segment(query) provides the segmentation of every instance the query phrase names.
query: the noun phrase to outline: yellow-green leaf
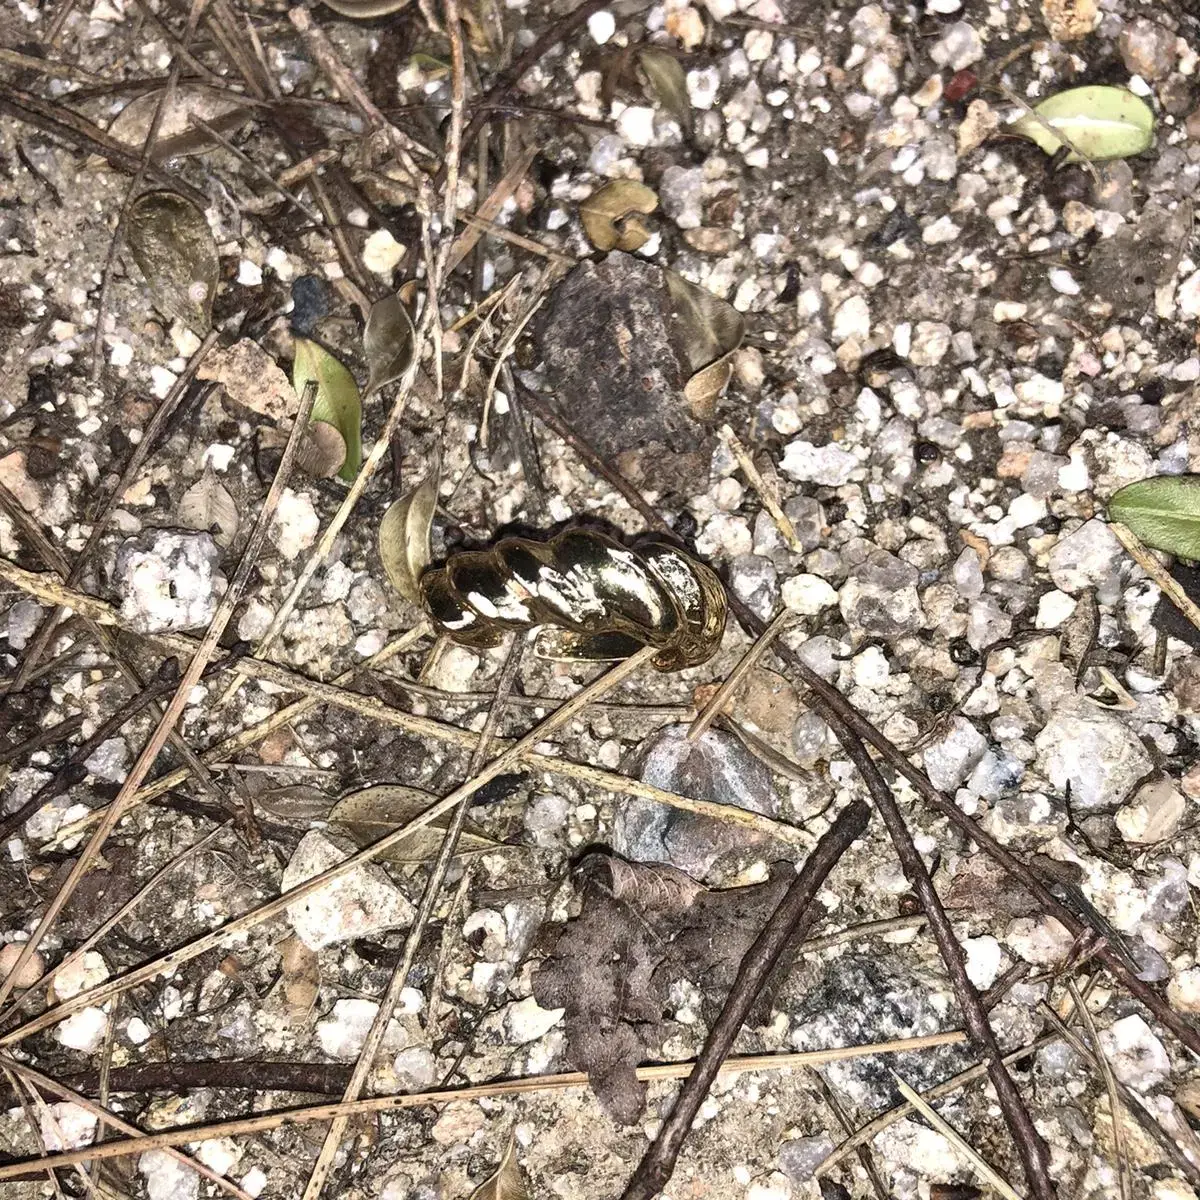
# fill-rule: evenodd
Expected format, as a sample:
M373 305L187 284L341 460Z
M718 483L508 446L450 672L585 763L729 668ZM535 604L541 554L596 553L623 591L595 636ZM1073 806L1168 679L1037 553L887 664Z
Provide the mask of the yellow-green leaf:
M198 333L207 333L211 325L211 312L219 274L219 261L216 245L203 212L184 196L168 191L153 191L140 195L130 207L126 229L126 239L130 252L145 277L155 306L170 319L178 319Z
M314 380L318 389L311 416L312 422L326 422L338 432L345 443L345 457L338 472L341 478L349 482L355 478L362 462L361 437L362 410L358 388L352 375L344 365L320 345L307 339L298 337L295 341L295 355L293 367L293 385L298 395L302 395L308 382Z
M334 805L327 818L329 824L348 836L360 847L374 843L406 824L436 803L438 797L422 790L397 784L382 784L369 787L348 795ZM428 861L438 854L450 817L444 815L405 839L381 857L396 864ZM467 824L460 835L457 853L463 855L494 850L501 845Z
M1143 480L1120 489L1109 501L1108 512L1110 520L1124 524L1147 546L1187 559L1200 560L1200 475L1161 476Z
M614 249L627 252L637 251L649 238L650 232L637 214L647 214L657 209L658 197L653 190L637 181L619 178L603 186L584 201L580 207L580 218L589 239L596 248L606 252Z
M386 573L394 588L407 600L415 604L420 604L419 578L428 566L431 558L430 533L437 502L441 474L439 453L435 451L429 472L421 483L390 506L381 521L378 538L380 556Z
M1101 160L1128 157L1142 152L1153 144L1155 119L1153 111L1145 101L1124 88L1097 85L1072 89L1050 96L1033 109L1040 121L1028 113L1009 126L1009 130L1033 141L1048 154L1054 155L1065 144L1053 131L1060 131L1073 149L1066 161L1078 161L1075 150L1090 159Z

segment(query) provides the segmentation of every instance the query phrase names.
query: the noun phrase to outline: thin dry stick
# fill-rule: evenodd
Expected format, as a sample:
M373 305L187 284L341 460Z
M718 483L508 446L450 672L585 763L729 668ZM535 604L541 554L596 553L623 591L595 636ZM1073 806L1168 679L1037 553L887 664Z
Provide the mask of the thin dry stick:
M974 1171L1006 1200L1022 1200L1022 1198L1005 1179L980 1156L932 1107L927 1101L894 1071L891 1071L893 1080L903 1096L924 1118L931 1125L947 1139L971 1165Z
M465 259L495 220L505 204L525 177L540 148L535 146L520 153L478 207L468 228L457 236L448 263L448 269L452 271Z
M98 1117L102 1126L96 1131L99 1138L101 1127L106 1124L132 1137L145 1136L142 1130L113 1113L105 1104L96 1102L31 1067L6 1056L2 1060L4 1068L22 1079L29 1085L75 1104ZM198 1160L172 1147L166 1147L166 1151L170 1156L240 1200L252 1200L248 1193Z
M797 553L803 552L803 546L792 522L779 504L774 489L768 486L749 453L728 424L721 427L720 434L734 456L752 488L774 520L789 549Z
M32 1169L54 1169L83 1162L124 1157L199 1141L260 1133L287 1125L328 1121L338 1117L372 1114L432 1105L589 1086L587 1075L581 1071L467 1086L463 1088L384 1096L296 1108L205 1125L180 1127L153 1134L76 1149L42 1159L29 1159L0 1165L0 1182L20 1176ZM826 1050L736 1057L722 1063L718 1075L760 1071L808 1069L855 1058L910 1051L966 1042L966 1034L955 1032ZM694 1061L638 1067L635 1072L639 1081L685 1080L696 1067ZM1028 1048L1012 1057L1030 1052Z
M915 1109L906 1101L866 1124L833 1151L817 1167L814 1174L817 1178L828 1174L862 1146L868 1143L891 1125L907 1116ZM986 1078L988 1071L987 1062L981 1062L953 1076L925 1092L924 1098L929 1101L950 1095L972 1082ZM1041 1037L1031 1044L1011 1052L1002 1060L1008 1065L1062 1039L1058 1034L1049 1034Z
M301 399L299 411L276 474L237 568L202 640L180 681L177 691L107 812L56 894L8 975L0 984L0 1004L7 1000L22 969L52 927L59 913L95 860L108 836L123 813L126 802L139 788L149 772L183 711L245 589L295 461L315 398L315 384L310 384Z
M792 611L785 609L776 615L766 629L748 650L709 702L693 721L686 734L687 741L697 741L716 719L750 672L772 643L795 616Z
M805 933L824 911L815 899L834 867L870 822L870 810L866 804L856 800L843 810L809 856L742 960L721 1012L710 1029L695 1069L684 1083L673 1106L624 1191L622 1200L648 1200L664 1189L672 1175L679 1152L708 1093L741 1028L789 942Z
M1117 1160L1117 1171L1121 1200L1129 1200L1131 1193L1131 1182L1128 1158L1126 1152L1123 1126L1124 1110L1119 1097L1116 1081L1106 1055L1101 1044L1093 1018L1073 979L1068 977L1066 984L1077 1014L1085 1027L1093 1050L1092 1057L1103 1079L1108 1096L1112 1121L1114 1154Z
M112 1052L122 997L115 997L109 1007L99 1072L98 1105L101 1109L107 1109L109 1102L109 1086L112 1062ZM94 1196L101 1169L99 1164L90 1164L84 1168L87 1182L85 1196L85 1200L90 1200ZM104 1141L107 1124L104 1117L100 1115L92 1141L99 1142Z
M43 1134L41 1117L48 1117L47 1123L54 1132L60 1142L65 1144L66 1140L57 1119L50 1114L40 1095L27 1086L23 1087L15 1074L1 1063L5 1077L16 1094L33 1138L43 1157L48 1153L45 1138ZM55 1170L47 1169L45 1173L58 1200L66 1200ZM82 1167L76 1166L76 1172L82 1176L83 1182L88 1183ZM35 1106L39 1111L35 1112Z
M1127 526L1119 522L1110 522L1109 527L1121 544L1166 596L1195 627L1200 631L1200 607L1190 597L1153 554Z
M362 1093L412 966L447 872L455 854L471 800L469 795L456 807L441 842L438 855L424 887L416 915L406 936L403 952L380 1003L343 1095L345 1102L357 1099ZM488 749L516 676L525 643L524 637L518 633L511 646L497 686L496 699L488 715L468 767L468 775L474 775L483 765ZM303 1200L317 1200L326 1182L344 1135L347 1123L346 1118L335 1118L328 1131L304 1192ZM457 30L459 20L451 0L446 4L447 28Z
M638 670L657 650L648 645L577 693L530 733L492 760L481 771L400 828L263 905L213 931L130 972L73 997L0 1037L0 1045L14 1044L36 1030L58 1023L69 1012L91 1005L174 968L221 944L229 936L255 927L285 911L292 904L391 849L419 829L425 827L510 768L536 744L568 722L596 696L609 691ZM12 979L23 960L19 960L8 979Z

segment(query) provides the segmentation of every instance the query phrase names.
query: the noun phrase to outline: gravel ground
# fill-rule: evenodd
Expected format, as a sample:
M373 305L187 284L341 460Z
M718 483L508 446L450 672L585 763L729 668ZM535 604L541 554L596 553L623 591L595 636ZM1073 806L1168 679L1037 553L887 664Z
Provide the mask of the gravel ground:
M1200 23L1185 0L940 0L862 5L671 0L601 9L546 52L492 117L488 178L465 156L457 208L474 213L505 169L530 154L494 218L514 239L488 235L439 292L443 387L429 347L385 462L285 624L271 660L323 682L360 665L420 619L388 583L375 542L383 511L443 457L434 557L505 531L539 532L582 517L635 536L645 518L522 403L543 391L757 615L796 614L781 636L992 835L1039 868L1178 1013L1200 1013L1197 929L1200 674L1194 629L1155 624L1159 593L1102 519L1112 492L1146 476L1200 471L1200 265L1192 225L1200 178ZM294 400L271 372L290 365L297 331L322 341L365 382L361 305L425 271L410 182L277 4L213 5L183 65L181 95L239 149L177 146L146 185L195 188L220 252L216 349L117 505L76 583L120 613L123 655L151 679L165 656L155 633L204 630L236 569L280 458ZM692 758L679 759L677 727L708 700L752 642L732 620L718 656L682 673L643 671L548 741L546 752L789 822L791 844L539 770L507 772L475 797L471 852L454 863L369 1079L372 1094L456 1086L588 1065L560 1010L539 1007L535 972L582 901L569 869L588 846L679 868L711 888L755 884L815 843L862 784L823 720L765 658ZM187 18L185 6L102 0L73 6L51 46L55 8L18 3L0 14L0 308L0 479L29 519L0 511L0 556L44 572L30 522L72 563L154 414L200 348L203 331L164 316L129 254L117 253L102 308L101 276L150 118ZM354 1064L412 924L437 839L400 860L366 867L163 975L2 1047L60 1081L101 1065L225 1063L224 1086L114 1088L113 1110L146 1131L285 1108L346 1086L294 1088L262 1063ZM61 1003L241 915L344 857L348 831L326 820L336 799L380 782L444 795L469 775L462 748L328 704L213 764L213 788L185 782L121 819L38 951L53 965L186 849L199 845L51 987ZM978 1060L966 1047L723 1077L703 1107L667 1194L771 1200L968 1195L935 1187L981 1182L952 1142L917 1119L899 1119L869 1142L871 1171L853 1156L818 1182L813 1169L846 1135L896 1103L889 1065L923 1089ZM1186 1049L902 781L901 808L948 907L976 988L1003 984L990 1018L1005 1051L1029 1047L1094 974L1088 1009L1113 1075L1200 1170L1200 1080ZM353 1119L325 1193L396 1200L465 1197L493 1171L512 1136L533 1196L618 1196L676 1093L659 1081L628 1124L588 1089L543 1090ZM738 1042L739 1054L817 1050L959 1029L949 979L878 819L828 880L819 935L905 917L807 954ZM1106 1076L1074 1048L1053 1041L1013 1063L1062 1197L1120 1196L1124 1162L1133 1198L1194 1199L1184 1168L1130 1119L1115 1140ZM4 814L14 814L135 691L77 618L49 644L43 670L4 700ZM143 711L93 749L64 789L11 832L0 856L0 975L10 968L79 855L90 811L114 799L156 723ZM310 15L375 104L439 160L450 93L448 41L418 11L354 22L318 5ZM1133 159L1064 167L1002 128L1024 102L1093 82L1126 86L1157 111L1154 147ZM356 680L358 691L403 711L478 731L508 651L438 646L427 638ZM657 301L666 267L731 303L746 327L713 423L688 416ZM346 493L343 481L292 475L222 644L262 638ZM191 1145L196 1158L253 1196L300 1197L326 1127L302 1125ZM467 8L469 101L563 12L512 0ZM194 688L179 731L197 753L268 717L296 691L254 678L230 702L220 673ZM580 205L611 179L640 179L659 199L643 244L593 269ZM942 1103L942 1116L1019 1190L1022 1173L991 1088L974 1081ZM659 996L657 1061L693 1058L723 995L682 974ZM95 1118L73 1103L35 1110L36 1133L10 1091L0 1121L0 1151L16 1157L90 1142ZM188 1200L218 1188L160 1151L108 1161L97 1186L104 1194ZM527 653L501 730L523 734L597 671ZM121 172L47 115L51 100L105 129L133 97L144 107L112 129L134 157ZM14 676L50 605L7 583L3 673ZM690 132L639 76L646 44L669 51L685 72ZM293 181L301 203L338 213L337 238L265 181L317 153L323 193ZM396 391L365 395L362 439L375 444ZM641 398L618 390L621 372L666 372ZM728 423L766 480L750 479L718 429ZM72 716L81 728L41 749L21 744ZM490 372L503 360L486 443L479 431ZM263 348L217 384L239 338ZM44 1178L6 1185L6 1196L52 1195ZM468 315L511 283L485 323Z

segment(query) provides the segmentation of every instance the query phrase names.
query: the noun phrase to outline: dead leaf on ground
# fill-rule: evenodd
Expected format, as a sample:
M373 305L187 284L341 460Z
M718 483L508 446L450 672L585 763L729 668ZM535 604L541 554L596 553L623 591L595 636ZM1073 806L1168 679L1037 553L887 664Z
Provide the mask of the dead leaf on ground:
M312 822L325 819L329 811L329 797L325 792L309 785L292 785L267 789L254 798L255 807L271 818L300 832L305 831Z
M692 127L692 109L684 70L678 59L668 51L652 47L644 47L638 51L638 62L645 75L651 95L664 110L677 121L684 133L690 134Z
M317 954L306 946L298 937L292 936L281 944L281 988L285 1003L293 1020L302 1020L311 1012L319 994L320 976Z
M620 250L626 252L636 251L648 241L651 233L638 215L652 213L658 207L658 197L652 189L634 180L618 179L606 184L584 201L580 207L580 218L589 239L596 248L602 251Z
M235 537L240 524L237 507L230 493L218 480L212 468L208 466L199 480L182 495L177 512L177 519L182 527L211 533L217 544L224 549L229 547Z
M692 372L683 390L690 410L697 420L708 421L715 417L717 400L730 380L733 368L732 356L740 345L745 333L745 320L733 306L707 290L686 280L675 272L666 270L665 274L673 305L673 331L681 357Z
M201 335L211 328L211 314L219 273L219 260L216 244L203 212L184 196L168 191L153 191L140 195L129 209L125 242L147 282L153 303L167 318L179 320Z
M420 604L419 578L431 561L430 531L436 507L441 477L440 452L435 451L429 472L419 485L389 507L381 522L378 536L379 552L386 573L395 590L411 603Z
M347 835L361 848L372 844L408 823L435 803L439 797L418 789L396 784L381 784L362 789L343 798L330 810L327 820L334 829ZM380 858L385 861L400 864L429 861L438 854L450 817L446 815L419 829ZM494 851L502 845L467 824L459 838L457 855Z
M216 347L204 358L197 372L197 379L219 382L231 401L280 424L293 418L298 408L298 396L281 367L259 344L248 338L242 338L228 347Z
M405 375L414 360L415 332L409 310L399 296L393 294L385 297L373 304L367 318L363 336L364 353L370 370L366 390L367 395Z
M303 436L297 453L296 464L299 470L314 478L331 478L338 474L346 458L346 441L338 430L327 421L312 421Z
M723 1004L745 954L780 901L795 871L789 862L772 871L771 880L759 885L710 891L668 867L631 863L595 852L585 857L576 874L583 895L579 916L563 925L552 951L533 976L533 997L544 1008L563 1008L567 1057L575 1068L587 1072L592 1089L610 1116L624 1124L636 1123L644 1113L645 1085L634 1074L638 1063L660 1056L670 1027L662 1020L672 986L687 978L703 992L703 1019L712 1020ZM770 1006L794 959L794 947L787 948L751 1019L756 1024L768 1019Z
M471 1200L529 1200L530 1194L517 1160L515 1146L515 1135L510 1140L498 1167L495 1173L491 1176L472 1193Z
M221 92L203 85L179 83L165 109L154 146L153 158L157 161L202 153L215 148L216 144L204 130L191 124L192 113L222 133L236 128L248 119L250 111L234 92ZM114 140L137 151L142 151L163 94L163 88L133 98L114 118L106 130ZM93 156L88 165L106 162L101 156Z

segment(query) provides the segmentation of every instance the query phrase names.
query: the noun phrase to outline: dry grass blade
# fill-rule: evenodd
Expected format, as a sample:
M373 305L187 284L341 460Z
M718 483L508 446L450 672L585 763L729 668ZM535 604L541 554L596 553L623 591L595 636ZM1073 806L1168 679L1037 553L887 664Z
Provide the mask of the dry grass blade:
M748 482L774 520L789 549L796 553L802 553L804 548L792 522L779 504L775 488L768 486L749 453L729 425L723 425L720 432L722 438L730 448Z
M15 1178L34 1166L53 1169L78 1163L124 1157L196 1141L260 1133L285 1126L448 1103L586 1087L588 1079L582 1071L473 1085L457 1089L364 1098L359 1100L295 1108L199 1126L188 1126L101 1145L86 1147L48 1157L44 1162L16 1162L0 1165L0 1182ZM832 1062L966 1042L966 1034L955 1032L826 1050L729 1058L722 1064L720 1074L816 1068ZM637 1078L648 1081L685 1079L695 1066L694 1061L636 1068ZM1013 1057L1029 1052L1026 1048Z
M1006 1200L1022 1200L1022 1198L1002 1176L997 1172L971 1147L966 1143L953 1127L941 1118L928 1102L892 1070L892 1078L903 1096L931 1125L950 1141L976 1172L984 1180Z
M99 855L104 843L124 811L126 804L143 783L183 711L246 587L287 482L315 394L315 389L308 388L301 402L300 414L239 564L201 642L183 674L176 692L104 817L51 902L6 979L0 985L0 1005L10 996L16 979L54 924L60 911Z
M497 182L473 215L475 219L468 223L468 227L455 239L447 264L447 271L453 271L466 258L493 224L505 204L525 177L539 151L539 147L534 147L521 152Z

